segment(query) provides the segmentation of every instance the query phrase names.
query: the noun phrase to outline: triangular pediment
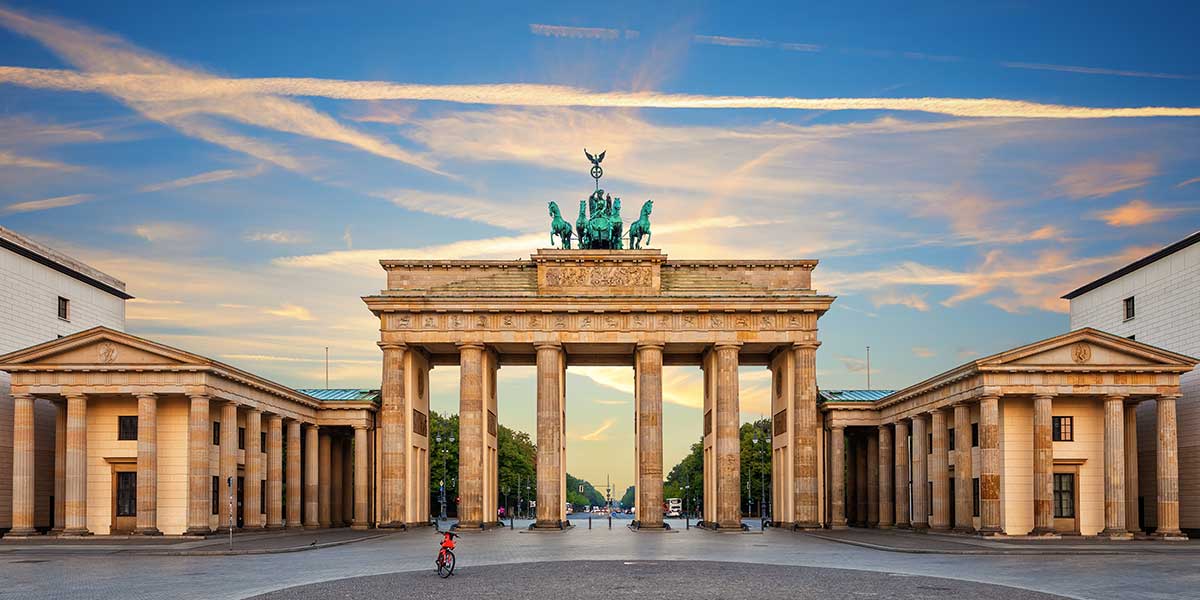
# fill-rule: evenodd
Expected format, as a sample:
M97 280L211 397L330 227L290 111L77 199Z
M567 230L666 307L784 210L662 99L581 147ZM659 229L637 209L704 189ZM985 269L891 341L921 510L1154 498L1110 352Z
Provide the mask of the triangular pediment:
M85 366L104 367L114 365L146 366L191 364L205 365L211 362L204 358L125 333L102 327L97 327L22 350L0 357L0 365L47 365L68 367L75 366Z
M981 359L975 363L981 367L997 366L1048 367L1126 367L1130 368L1147 367L1193 367L1196 363L1195 359L1159 348L1089 328L1085 328Z

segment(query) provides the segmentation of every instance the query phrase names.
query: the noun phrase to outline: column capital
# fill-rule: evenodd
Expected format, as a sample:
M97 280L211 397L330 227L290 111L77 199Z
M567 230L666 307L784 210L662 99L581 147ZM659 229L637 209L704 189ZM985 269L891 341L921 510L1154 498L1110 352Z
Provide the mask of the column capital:
M1105 394L1103 397L1106 402L1123 402L1129 398L1128 394L1112 393L1114 394Z
M261 408L250 406L243 407L247 413L259 413L260 415L265 412Z
M840 424L835 424L830 426L831 431L840 432L844 432L845 428L845 426Z
M372 429L371 427L365 424L354 424L356 425L352 425L352 427L355 431L362 430L366 430L368 431Z
M212 396L207 392L186 392L185 395L190 399L200 399L211 400Z
M739 351L743 343L739 341L718 341L713 344L714 349L719 350L728 350Z
M533 344L536 350L558 350L562 348L562 343L558 341L534 341Z
M276 413L265 413L268 421L278 421L282 422L285 418L283 416Z
M138 392L133 395L139 399L157 399L157 394L153 392Z
M981 402L986 399L993 399L998 400L1002 398L1003 394L996 392L984 392L973 399Z
M396 342L381 341L376 343L381 349L385 351L390 350L404 350L408 348L407 344Z
M640 341L636 343L636 350L651 349L656 349L661 350L665 347L665 343L660 341Z
M1168 394L1160 394L1156 396L1156 399L1171 400L1178 400L1183 397L1181 393L1172 393Z
M801 341L793 342L792 347L794 350L809 349L816 350L821 344L821 342L817 340L805 340Z
M34 394L27 392L12 392L10 396L14 399L32 399L35 397Z
M485 344L481 342L477 341L466 341L464 342L459 342L455 344L460 351L466 349L474 349L481 350L485 349Z
M1052 392L1043 392L1039 393L1032 394L1034 399L1053 399L1059 394Z
M71 399L72 398L86 399L87 395L86 393L77 391L62 391L61 395L65 398Z

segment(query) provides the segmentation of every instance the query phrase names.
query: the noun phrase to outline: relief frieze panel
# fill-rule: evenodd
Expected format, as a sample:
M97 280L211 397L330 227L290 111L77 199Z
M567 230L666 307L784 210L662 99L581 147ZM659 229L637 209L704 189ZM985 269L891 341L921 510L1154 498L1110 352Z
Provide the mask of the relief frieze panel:
M544 283L546 288L650 288L653 284L653 272L650 266L637 266L622 265L618 266L547 266L544 271Z
M761 332L807 330L815 328L815 316L805 313L697 312L556 312L489 312L389 313L386 317L386 328L390 330L422 332L455 331L611 332L763 331Z

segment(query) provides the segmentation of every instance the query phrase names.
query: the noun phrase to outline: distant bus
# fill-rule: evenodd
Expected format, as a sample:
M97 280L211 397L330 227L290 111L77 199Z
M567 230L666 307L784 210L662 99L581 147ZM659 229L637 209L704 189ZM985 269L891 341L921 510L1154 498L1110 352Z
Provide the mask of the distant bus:
M681 498L668 498L666 501L666 507L665 516L671 518L681 517L683 505Z

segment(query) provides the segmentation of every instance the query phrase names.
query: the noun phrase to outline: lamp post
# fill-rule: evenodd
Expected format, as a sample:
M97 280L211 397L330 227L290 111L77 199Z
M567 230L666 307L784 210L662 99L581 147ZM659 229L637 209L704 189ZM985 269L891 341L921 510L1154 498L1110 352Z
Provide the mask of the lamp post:
M762 467L765 462L766 439L761 439L757 436L751 439L753 446L758 453L760 441L764 443L762 448L763 452L759 455L760 461L759 467L760 479L760 489L759 516L761 519L766 504L765 497L764 470Z
M447 471L446 463L449 450L445 447L441 445L443 439L441 435L437 435L434 440L438 445L438 450L442 458L442 476L439 482L440 520L447 520L446 491L446 482L445 478ZM447 440L450 444L455 443L455 437L449 436Z

